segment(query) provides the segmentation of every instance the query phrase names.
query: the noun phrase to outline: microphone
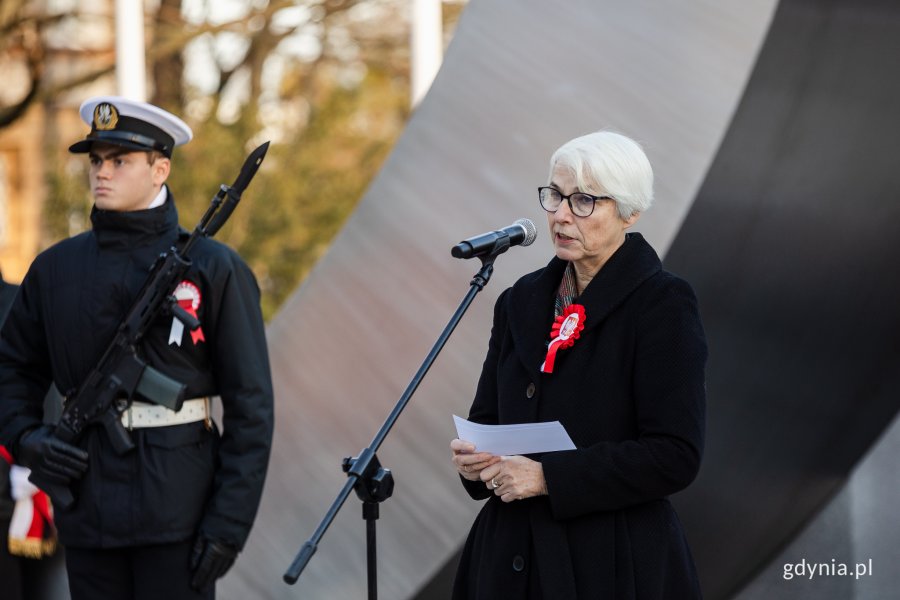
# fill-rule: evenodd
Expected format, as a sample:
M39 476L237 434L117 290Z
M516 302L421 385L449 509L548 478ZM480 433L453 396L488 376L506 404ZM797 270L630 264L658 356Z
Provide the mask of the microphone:
M452 257L466 259L488 255L498 255L506 251L509 247L517 245L528 246L535 241L537 233L534 223L530 219L524 218L516 221L510 226L466 239L452 248L451 253Z

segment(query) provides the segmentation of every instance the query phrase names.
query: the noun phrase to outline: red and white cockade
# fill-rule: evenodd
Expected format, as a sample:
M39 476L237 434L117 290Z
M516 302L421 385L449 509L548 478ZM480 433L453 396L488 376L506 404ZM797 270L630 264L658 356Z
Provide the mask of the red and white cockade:
M557 351L571 347L578 338L583 329L586 316L584 306L577 304L571 304L566 307L561 315L557 316L552 326L550 335L551 339L545 359L541 366L541 372L549 373L553 372Z

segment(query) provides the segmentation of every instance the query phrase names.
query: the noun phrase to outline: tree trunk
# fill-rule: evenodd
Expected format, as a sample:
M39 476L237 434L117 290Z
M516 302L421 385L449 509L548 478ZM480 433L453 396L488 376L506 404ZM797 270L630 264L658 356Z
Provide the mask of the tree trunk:
M153 86L150 102L158 106L180 113L186 101L183 83L184 60L181 47L176 50L154 57L151 53ZM157 42L157 47L164 46L164 41L168 36L175 35L184 27L181 10L182 0L161 0L154 23L155 27L150 37Z

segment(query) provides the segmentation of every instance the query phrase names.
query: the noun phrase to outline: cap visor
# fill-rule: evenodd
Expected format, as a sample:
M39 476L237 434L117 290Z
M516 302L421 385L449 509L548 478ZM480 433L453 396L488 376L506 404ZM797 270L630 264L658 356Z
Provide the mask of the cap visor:
M122 147L130 150L148 152L154 149L146 146L134 143L109 139L84 139L69 146L69 153L89 153L95 143Z

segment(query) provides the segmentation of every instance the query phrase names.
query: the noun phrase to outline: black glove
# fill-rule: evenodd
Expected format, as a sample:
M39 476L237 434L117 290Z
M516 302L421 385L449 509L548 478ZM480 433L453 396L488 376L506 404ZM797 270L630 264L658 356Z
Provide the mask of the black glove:
M195 590L203 591L226 573L234 563L238 553L237 548L225 542L207 538L200 533L194 545L191 558L191 568L193 575L191 585Z
M29 468L36 474L40 475L49 480L68 485L74 480L80 479L88 467L88 453L82 449L58 439L52 433L53 427L49 425L44 425L26 432L19 439L16 458L20 464Z

